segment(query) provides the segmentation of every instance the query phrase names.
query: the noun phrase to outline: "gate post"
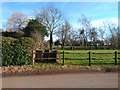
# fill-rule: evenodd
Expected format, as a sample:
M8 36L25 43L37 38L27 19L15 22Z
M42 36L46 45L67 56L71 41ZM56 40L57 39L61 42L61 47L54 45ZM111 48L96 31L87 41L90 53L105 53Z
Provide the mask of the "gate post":
M88 54L89 54L89 66L91 66L91 55L90 50Z
M64 50L63 53L63 60L62 65L64 65Z
M117 65L117 51L115 51L115 65Z
M36 51L33 51L32 59L32 63L34 66L35 61L35 57Z

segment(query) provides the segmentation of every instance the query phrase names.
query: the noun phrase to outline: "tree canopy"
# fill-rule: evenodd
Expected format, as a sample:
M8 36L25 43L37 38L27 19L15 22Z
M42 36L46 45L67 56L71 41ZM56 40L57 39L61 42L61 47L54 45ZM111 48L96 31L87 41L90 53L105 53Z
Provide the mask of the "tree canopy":
M61 25L63 17L61 16L63 16L60 10L53 5L51 4L45 7L41 10L36 13L36 19L37 19L41 22L42 22L43 25L45 25L47 30L48 30L50 38L50 50L52 50L53 40L53 34L56 29Z
M31 19L27 25L24 30L23 30L26 36L30 36L32 34L30 33L35 33L37 31L41 33L43 37L46 36L48 36L48 33L45 26L44 26L37 20L32 19L32 21Z
M23 29L25 26L26 28L27 22L28 24L28 19L27 15L26 15L22 13L17 12L13 13L10 17L7 22L6 29L9 31L19 31Z

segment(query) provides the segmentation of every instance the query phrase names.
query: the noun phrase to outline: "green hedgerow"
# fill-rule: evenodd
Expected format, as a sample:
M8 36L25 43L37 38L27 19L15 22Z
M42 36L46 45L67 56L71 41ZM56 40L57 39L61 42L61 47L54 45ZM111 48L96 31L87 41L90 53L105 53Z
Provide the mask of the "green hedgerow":
M29 49L25 47L27 47L25 43L28 41L24 42L23 38L21 39L16 39L9 37L3 37L2 40L2 65L4 66L15 65L19 65L30 64L32 61L31 55L29 50L27 50ZM31 44L31 42L27 43L30 44ZM31 41L33 40L31 39L30 39ZM26 40L28 39L27 37Z

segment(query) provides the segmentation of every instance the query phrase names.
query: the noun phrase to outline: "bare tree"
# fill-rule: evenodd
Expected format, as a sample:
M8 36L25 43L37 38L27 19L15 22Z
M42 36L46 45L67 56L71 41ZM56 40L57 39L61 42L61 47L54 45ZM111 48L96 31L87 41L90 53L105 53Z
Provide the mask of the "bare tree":
M6 29L12 31L19 31L23 29L27 24L28 23L28 19L26 15L22 13L16 13L18 12L14 13L13 13L10 18L9 18L7 22Z
M68 34L67 41L68 39L69 45L73 51L76 41L77 43L78 41L77 42L78 36L78 32L76 30L72 29L71 29Z
M81 25L80 34L84 36L83 37L84 39L83 38L85 45L86 49L87 48L87 44L89 36L90 36L91 30L91 23L89 19L84 15L81 15L81 18L79 19L80 27Z
M92 27L94 28L91 28L90 38L92 43L89 45L91 46L91 44L94 44L92 45L96 46L96 50L97 48L97 41L98 37L97 39L97 33L96 28Z
M62 14L59 9L54 6L55 5L50 4L47 6L42 8L42 10L37 12L36 15L36 19L38 19L41 23L42 21L43 25L45 25L48 31L49 31L50 37L50 50L52 50L53 40L53 34L56 29L61 25L62 21Z
M111 39L110 37L111 43L112 50L113 49L117 49L118 47L118 36L119 38L118 34L119 28L115 26L117 25L113 24L109 24L108 27L109 32L110 30Z
M119 32L119 28L115 23L108 21L104 24L103 30L104 29L106 29L106 34L104 33L106 36L104 38L105 44L109 45L111 49L117 49L118 48L118 44Z
M99 35L102 41L104 41L105 34L106 30L105 28L99 27L98 32L99 30Z
M83 48L85 44L85 39L84 41L85 38L84 29L78 29L79 35L80 46L81 44Z
M68 34L69 30L70 32L71 27L70 23L67 21L64 22L64 23L59 29L57 33L57 35L60 39L62 43L62 49L64 49L64 47Z
M103 21L103 26L100 26L98 29L99 36L101 40L102 43L101 43L103 50L105 47L104 46L105 40L105 36L107 29L106 31L106 26L104 22Z

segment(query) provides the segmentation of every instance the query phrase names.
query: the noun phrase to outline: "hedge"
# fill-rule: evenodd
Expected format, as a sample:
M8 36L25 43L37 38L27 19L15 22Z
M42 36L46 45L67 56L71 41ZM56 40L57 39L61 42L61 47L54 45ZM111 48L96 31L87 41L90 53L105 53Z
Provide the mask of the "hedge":
M34 50L36 46L35 47L35 42L32 38L28 37L23 37L19 39L19 43L26 48L29 53L30 54L31 54L33 50Z
M32 60L31 61L32 57L31 59L31 53L30 55L31 51L29 48L30 48L32 49L34 45L34 40L31 38L23 38L17 39L9 37L3 37L2 40L2 66L17 65L31 64Z
M17 31L12 32L8 31L4 31L3 33L2 31L2 36L5 37L10 37L17 38L21 38L23 36L23 32L15 32Z

